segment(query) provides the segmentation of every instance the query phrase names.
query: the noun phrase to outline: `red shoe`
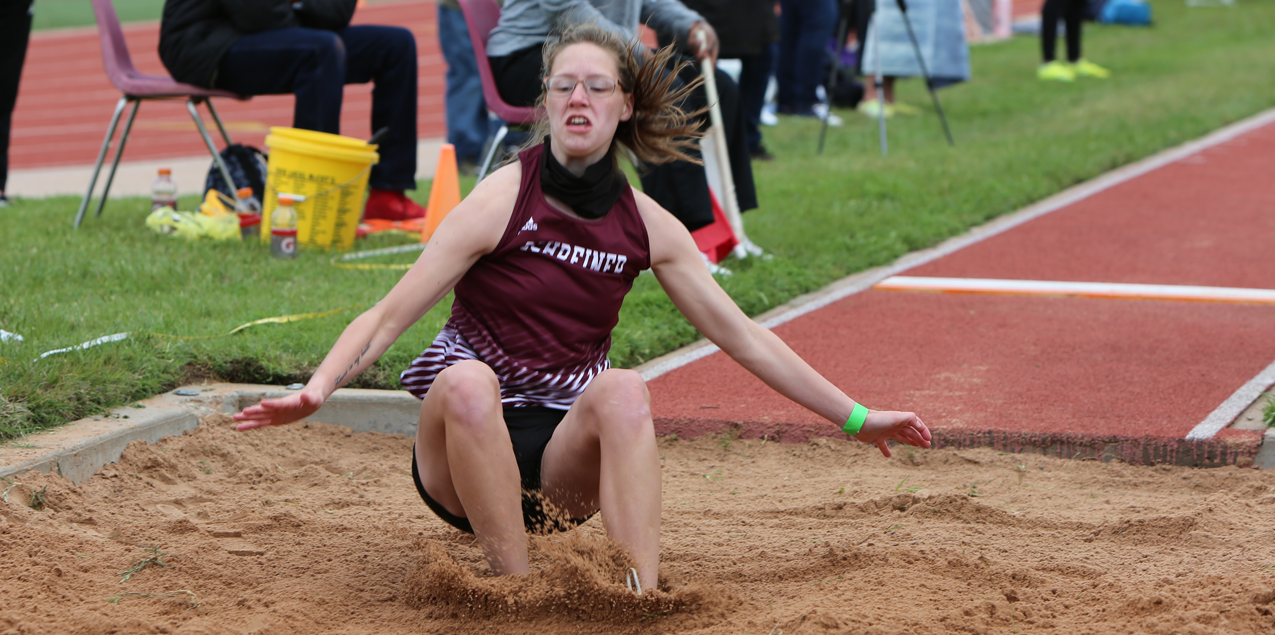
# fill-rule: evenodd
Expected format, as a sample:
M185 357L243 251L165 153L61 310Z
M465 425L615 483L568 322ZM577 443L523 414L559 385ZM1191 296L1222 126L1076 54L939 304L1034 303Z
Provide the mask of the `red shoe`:
M363 216L363 220L376 219L399 221L418 218L423 218L426 214L426 209L410 199L401 191L372 189L366 202Z

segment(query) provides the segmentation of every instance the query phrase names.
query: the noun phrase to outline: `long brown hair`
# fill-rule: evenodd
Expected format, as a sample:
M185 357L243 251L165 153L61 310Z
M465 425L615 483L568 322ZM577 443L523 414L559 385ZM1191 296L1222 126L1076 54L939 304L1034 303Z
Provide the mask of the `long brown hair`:
M543 49L543 69L548 76L559 53L567 47L579 43L592 43L615 56L619 73L618 87L633 98L633 113L629 120L619 122L612 143L612 150L617 143L627 148L641 164L657 164L680 160L699 164L703 162L686 150L696 147L697 139L705 134L697 117L705 111L687 113L678 105L703 79L675 88L676 74L689 63L683 61L668 71L664 71L676 54L672 47L665 47L639 61L639 51L645 52L639 40L627 40L619 34L594 24L587 23L571 26L545 42ZM547 118L540 118L534 125L529 145L539 144L548 133L550 126ZM543 86L536 104L537 108L544 108L546 95Z

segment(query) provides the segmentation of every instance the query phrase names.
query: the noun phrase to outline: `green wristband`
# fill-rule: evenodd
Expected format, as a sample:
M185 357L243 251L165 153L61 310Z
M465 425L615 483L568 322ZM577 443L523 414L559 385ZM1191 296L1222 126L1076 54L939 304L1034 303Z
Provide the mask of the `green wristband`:
M847 421L841 430L850 436L855 436L861 431L868 413L868 409L861 404L856 403Z

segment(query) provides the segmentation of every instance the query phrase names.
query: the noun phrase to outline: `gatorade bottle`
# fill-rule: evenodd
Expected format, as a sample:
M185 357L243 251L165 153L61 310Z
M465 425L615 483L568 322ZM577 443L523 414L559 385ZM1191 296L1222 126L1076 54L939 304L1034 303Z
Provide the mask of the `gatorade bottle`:
M280 194L278 198L278 205L271 215L270 223L271 239L271 254L276 257L283 258L295 258L297 254L297 215L293 205L293 197L286 194Z
M237 190L237 211L244 213L254 213L259 214L263 211L260 203L253 195L252 187L244 187Z
M167 206L175 210L177 209L177 188L171 176L171 169L167 168L159 168L158 175L152 185L152 211Z

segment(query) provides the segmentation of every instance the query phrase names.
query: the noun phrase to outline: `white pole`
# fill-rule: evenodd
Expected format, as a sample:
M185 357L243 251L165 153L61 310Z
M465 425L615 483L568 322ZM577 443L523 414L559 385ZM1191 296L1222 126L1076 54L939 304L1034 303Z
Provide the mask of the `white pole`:
M737 241L733 254L738 258L745 258L749 255L761 255L762 250L749 241L745 233L737 198L726 140L718 92L715 80L715 68L712 59L706 57L701 62L701 71L710 108L710 117L711 127L707 134L711 137L722 189L720 202ZM696 32L702 48L705 43L705 36L702 30Z
M880 25L879 16L879 4L881 0L877 0L878 4L870 20L870 30L872 37L872 45L875 56L875 68L874 85L877 93L879 134L881 151L883 156L888 156L888 144L885 117L885 109L884 86L881 63L882 53L880 49L880 42L879 29Z

